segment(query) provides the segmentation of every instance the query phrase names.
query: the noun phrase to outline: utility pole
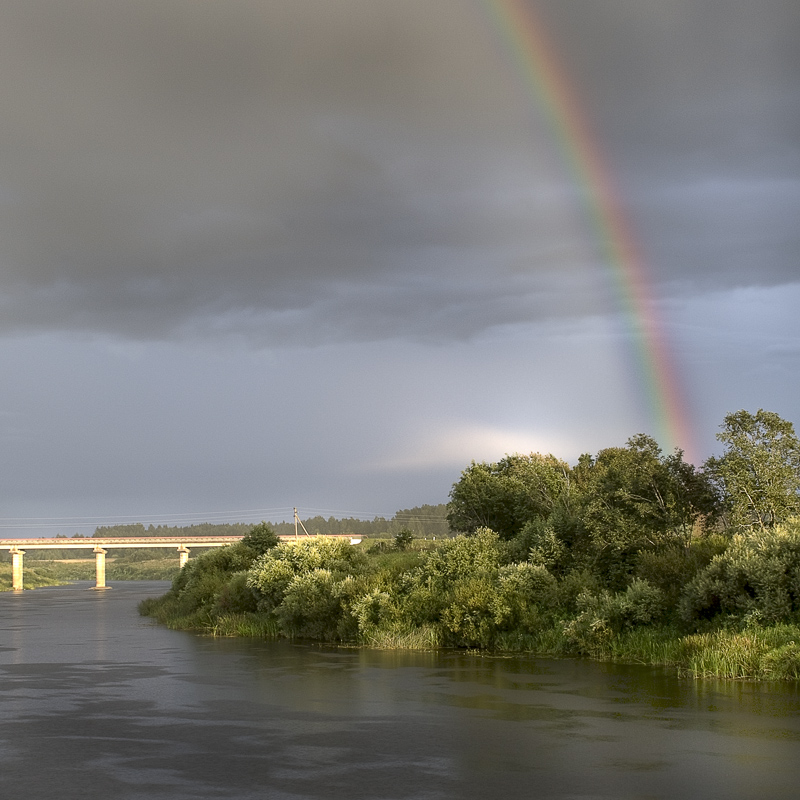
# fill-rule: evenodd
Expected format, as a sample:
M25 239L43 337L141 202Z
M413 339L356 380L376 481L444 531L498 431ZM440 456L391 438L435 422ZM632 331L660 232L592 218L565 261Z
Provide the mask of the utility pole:
M294 509L295 537L296 541L298 538L298 524L303 530L306 536L310 536L310 535L302 522L299 518L296 506Z

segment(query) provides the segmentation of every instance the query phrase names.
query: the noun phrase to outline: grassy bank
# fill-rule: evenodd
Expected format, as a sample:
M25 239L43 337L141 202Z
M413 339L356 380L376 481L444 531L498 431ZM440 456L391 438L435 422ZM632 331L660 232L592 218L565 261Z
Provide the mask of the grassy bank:
M539 657L588 657L596 661L671 667L682 677L763 680L799 680L800 673L800 625L780 625L774 627L742 632L723 630L705 634L682 634L673 628L643 629L615 634L589 652L579 652L559 628L543 629L534 634L517 632L500 636L492 648L477 648L488 654L506 653ZM190 630L213 636L271 639L289 638L274 615L259 612L225 613L204 612L186 615L176 614L173 608L160 597L143 601L139 613L151 616L171 629ZM444 648L437 627L427 626L410 630L406 629L384 630L343 643L381 649L435 650Z
M69 582L55 576L52 571L45 567L37 568L24 570L23 579L25 590L49 586L62 585ZM12 576L11 565L6 563L0 563L0 591L12 591Z
M25 563L23 572L24 588L29 589L57 585L66 585L73 581L86 580L94 580L96 576L95 559L86 559L32 560ZM106 559L106 581L151 580L173 580L179 571L176 557L140 561L121 559ZM0 591L9 591L12 587L11 565L7 563L0 563Z
M473 537L458 537L447 542L417 543L403 552L387 546L354 546L320 539L281 544L259 551L243 544L219 549L194 560L178 575L165 596L143 602L139 611L173 628L196 630L210 635L302 639L381 648L406 649L464 648L491 653L589 657L598 660L672 667L683 676L771 680L800 679L800 627L792 620L769 620L753 606L743 606L738 616L726 605L703 594L705 584L723 568L722 555L705 561L690 553L685 557L695 570L695 579L671 595L644 579L632 578L624 592L605 589L587 569L555 577L539 564L510 561L510 550L488 530Z

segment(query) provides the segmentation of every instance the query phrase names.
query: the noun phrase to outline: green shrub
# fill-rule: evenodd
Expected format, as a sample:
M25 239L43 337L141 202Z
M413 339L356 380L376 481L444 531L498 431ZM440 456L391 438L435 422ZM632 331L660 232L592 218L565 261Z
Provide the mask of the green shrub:
M305 572L314 569L325 569L344 572L362 568L366 562L366 558L362 550L351 545L348 541L328 539L323 537L310 537L298 540L282 542L261 556L253 566L256 572L259 564L271 559L282 561L290 565L295 573Z
M669 545L656 549L640 551L636 560L635 575L660 589L665 595L667 603L671 607L677 605L681 593L686 585L695 577L697 573L708 565L714 556L724 552L728 542L721 537L714 538L710 537L693 541L688 547L676 544Z
M394 538L394 546L396 550L403 551L409 548L412 544L415 538L413 533L409 528L405 527L400 529Z
M229 576L221 571L194 570L186 584L177 597L178 607L187 613L211 607L215 602L218 594L225 584Z
M263 521L252 528L242 539L242 545L247 548L252 552L254 558L263 554L274 547L278 545L280 541L276 533L268 523Z
M560 570L568 554L567 548L563 541L559 538L554 528L548 521L540 520L535 520L526 524L518 538L519 544L525 547L525 551L517 560L529 560L534 563L543 565L549 570Z
M463 578L454 583L451 592L450 601L442 611L441 620L445 634L444 643L454 647L486 648L491 647L497 627L495 620L496 585L486 574L477 576Z
M566 614L572 614L578 611L578 598L584 593L594 594L600 591L600 583L596 576L588 569L581 569L568 572L557 584L555 596L558 608Z
M512 564L501 567L498 571L498 578L499 588L506 593L513 593L519 596L522 601L528 603L552 602L557 586L557 581L544 566L525 562Z
M289 585L282 601L275 611L275 615L283 631L290 636L323 640L331 640L338 637L338 624L342 611L341 597L336 590L336 581L331 571L326 569L314 569L309 572L295 575Z
M634 578L621 597L619 604L619 626L629 628L650 624L664 615L666 608L664 593L657 587L653 586L646 580Z
M233 574L219 590L215 599L214 612L218 614L232 613L239 614L256 611L257 603L255 593L247 584L247 571L241 571Z
M421 566L422 576L437 580L451 581L481 573L497 571L503 559L504 550L497 534L485 527L470 536L459 535L442 544L443 545L430 553Z
M494 595L491 605L496 630L508 631L518 627L523 633L531 633L541 628L543 624L544 611L549 612L555 604L557 581L543 566L525 562L503 566L498 570Z
M488 606L488 595L481 589L479 600L474 593L478 583L486 583L496 591L495 578L504 553L504 546L495 533L487 529L482 529L472 536L459 535L443 543L435 550L421 556L422 560L417 567L398 576L389 589L397 615L409 627L438 628L446 640L462 646L480 646L487 638L486 625L467 621L477 614L483 614L490 620L493 615Z
M230 574L248 569L252 562L252 553L240 542L231 545L210 549L187 562L187 567L191 565L194 570L207 571L217 571Z
M768 624L795 619L800 613L800 523L796 520L785 525L734 536L726 551L714 557L710 564L698 573L685 589L680 604L681 615L688 622L695 624L707 620Z
M658 620L666 610L663 593L643 579L634 579L624 592L612 593L607 590L603 590L596 594L584 592L577 599L578 615L565 625L565 634L574 644L579 652L596 654L606 646L613 635L634 627L648 625Z
M210 612L229 579L236 573L246 570L252 560L252 555L240 542L236 544L208 550L187 562L173 580L172 587L165 597L171 614L182 615L190 615L196 612Z
M793 641L767 652L762 659L762 671L766 677L779 680L800 680L800 644Z
M374 588L352 602L352 612L357 622L359 636L366 640L374 636L379 629L391 627L397 621L397 605L389 592L378 588Z
M363 552L345 541L313 537L296 541L282 542L262 555L253 563L248 576L248 585L256 592L259 610L274 610L281 604L294 577L322 569L342 576L365 571L368 559Z
M298 574L290 563L276 558L264 557L256 562L247 575L247 586L253 590L256 597L258 610L268 612L274 610L281 603L292 580Z
M797 626L784 624L765 628L755 627L742 631L722 630L685 636L681 641L681 659L683 671L695 677L708 677L765 679L778 680L797 680L800 675L800 630Z

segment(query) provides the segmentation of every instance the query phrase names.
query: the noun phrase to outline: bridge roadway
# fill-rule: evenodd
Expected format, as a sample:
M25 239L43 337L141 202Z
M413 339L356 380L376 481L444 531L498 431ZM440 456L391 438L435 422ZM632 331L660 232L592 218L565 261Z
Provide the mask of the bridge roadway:
M179 555L179 564L181 568L188 562L190 548L220 547L241 541L244 536L203 536L187 537L173 536L171 537L120 537L74 538L32 538L0 539L0 550L9 550L12 556L12 587L14 591L23 591L23 556L26 551L40 549L91 549L95 555L96 567L96 585L92 588L101 590L107 588L105 577L105 557L109 548L175 548ZM324 538L345 539L354 544L360 541L345 534L328 536ZM291 535L278 537L285 541L293 541L297 537Z

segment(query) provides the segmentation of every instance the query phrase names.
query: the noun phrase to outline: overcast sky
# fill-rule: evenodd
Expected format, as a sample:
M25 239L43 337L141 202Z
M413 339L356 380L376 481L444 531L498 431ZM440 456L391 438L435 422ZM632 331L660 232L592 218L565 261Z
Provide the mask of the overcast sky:
M560 146L492 20L492 0L2 0L0 11L0 510L4 535L91 532L98 523L278 519L297 505L302 516L391 514L399 508L446 501L450 487L470 460L496 460L508 452L548 451L568 460L658 430L626 338L625 320ZM692 441L680 442L698 465L716 449L715 434L726 412L764 407L800 425L800 4L795 0L543 0L533 3L611 170L642 253L692 426Z

